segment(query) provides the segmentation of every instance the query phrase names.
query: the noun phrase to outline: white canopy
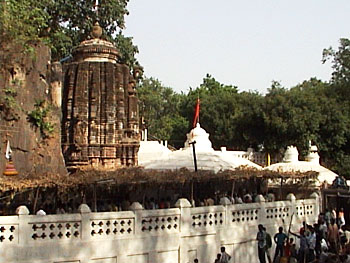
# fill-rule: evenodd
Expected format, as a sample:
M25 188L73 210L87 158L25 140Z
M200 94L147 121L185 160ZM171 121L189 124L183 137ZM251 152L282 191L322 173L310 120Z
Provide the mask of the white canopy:
M308 161L298 161L298 152L295 146L288 146L284 156L283 162L279 163L273 164L264 168L264 169L272 171L281 172L303 172L314 171L318 173L316 185L321 185L325 180L329 184L331 184L337 176L337 174L326 168L320 165L319 161L319 157L317 151L317 147L315 146L310 147L310 152L306 159Z
M227 152L215 151L212 147L212 145L209 139L209 135L205 130L201 128L199 122L197 126L188 133L184 148L173 152L169 152L167 155L157 156L152 160L143 163L144 169L169 170L174 170L184 168L191 170L194 170L193 146L189 143L195 142L195 147L197 164L198 170L208 170L216 172L223 170L234 170L239 167L254 168L259 170L263 168L247 159L238 157L234 157Z

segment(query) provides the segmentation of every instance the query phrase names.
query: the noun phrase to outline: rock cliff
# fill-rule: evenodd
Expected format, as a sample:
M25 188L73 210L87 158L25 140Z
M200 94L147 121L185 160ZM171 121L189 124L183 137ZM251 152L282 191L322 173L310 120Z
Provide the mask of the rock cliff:
M60 97L62 72L60 63L55 63L51 64L49 48L41 44L36 44L24 54L18 52L16 47L5 47L0 50L0 170L1 176L4 170L6 162L5 155L7 139L11 143L13 161L20 176L31 174L44 175L48 173L66 173L63 157L61 152L60 133L60 117L61 119Z

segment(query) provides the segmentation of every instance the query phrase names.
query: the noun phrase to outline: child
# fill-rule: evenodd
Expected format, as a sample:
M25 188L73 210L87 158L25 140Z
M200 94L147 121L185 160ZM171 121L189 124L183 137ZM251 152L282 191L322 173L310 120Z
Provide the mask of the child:
M220 263L221 261L221 254L219 254L221 253L217 254L217 258L215 259L214 263Z
M291 248L293 244L294 240L293 238L288 239L290 240L286 240L284 248L284 253L285 257L289 258L291 254Z

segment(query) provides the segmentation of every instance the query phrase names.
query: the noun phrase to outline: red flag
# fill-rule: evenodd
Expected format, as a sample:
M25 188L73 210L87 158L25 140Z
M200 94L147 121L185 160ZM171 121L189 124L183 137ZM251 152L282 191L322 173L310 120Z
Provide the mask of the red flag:
M195 128L197 123L199 122L199 115L200 105L200 101L198 97L197 99L197 103L196 103L194 116L193 123L193 128Z

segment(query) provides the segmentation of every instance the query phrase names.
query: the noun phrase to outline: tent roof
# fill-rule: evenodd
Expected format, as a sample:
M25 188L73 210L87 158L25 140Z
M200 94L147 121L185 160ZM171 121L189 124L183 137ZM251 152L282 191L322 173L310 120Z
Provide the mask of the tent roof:
M57 187L59 191L65 191L66 189L78 187L88 187L97 183L101 183L120 185L143 184L155 185L166 184L181 184L192 181L200 182L221 181L245 180L252 178L260 178L264 179L275 178L305 178L309 179L315 178L316 172L308 172L304 173L298 172L289 173L287 172L283 173L274 171L264 170L259 170L252 168L249 169L240 167L234 170L230 170L220 171L216 173L209 171L202 170L196 173L187 169L161 171L153 170L146 170L139 167L133 168L123 168L112 171L85 169L78 170L73 174L61 175L57 174L35 175L3 176L0 177L0 191L22 191L26 189L42 187L45 188Z
M295 161L293 162L285 162L273 164L264 168L266 170L277 172L285 173L285 172L289 173L298 172L302 173L309 172L315 172L317 175L317 180L321 183L325 181L329 184L333 184L332 183L337 176L337 174L326 168L316 163L305 161Z

